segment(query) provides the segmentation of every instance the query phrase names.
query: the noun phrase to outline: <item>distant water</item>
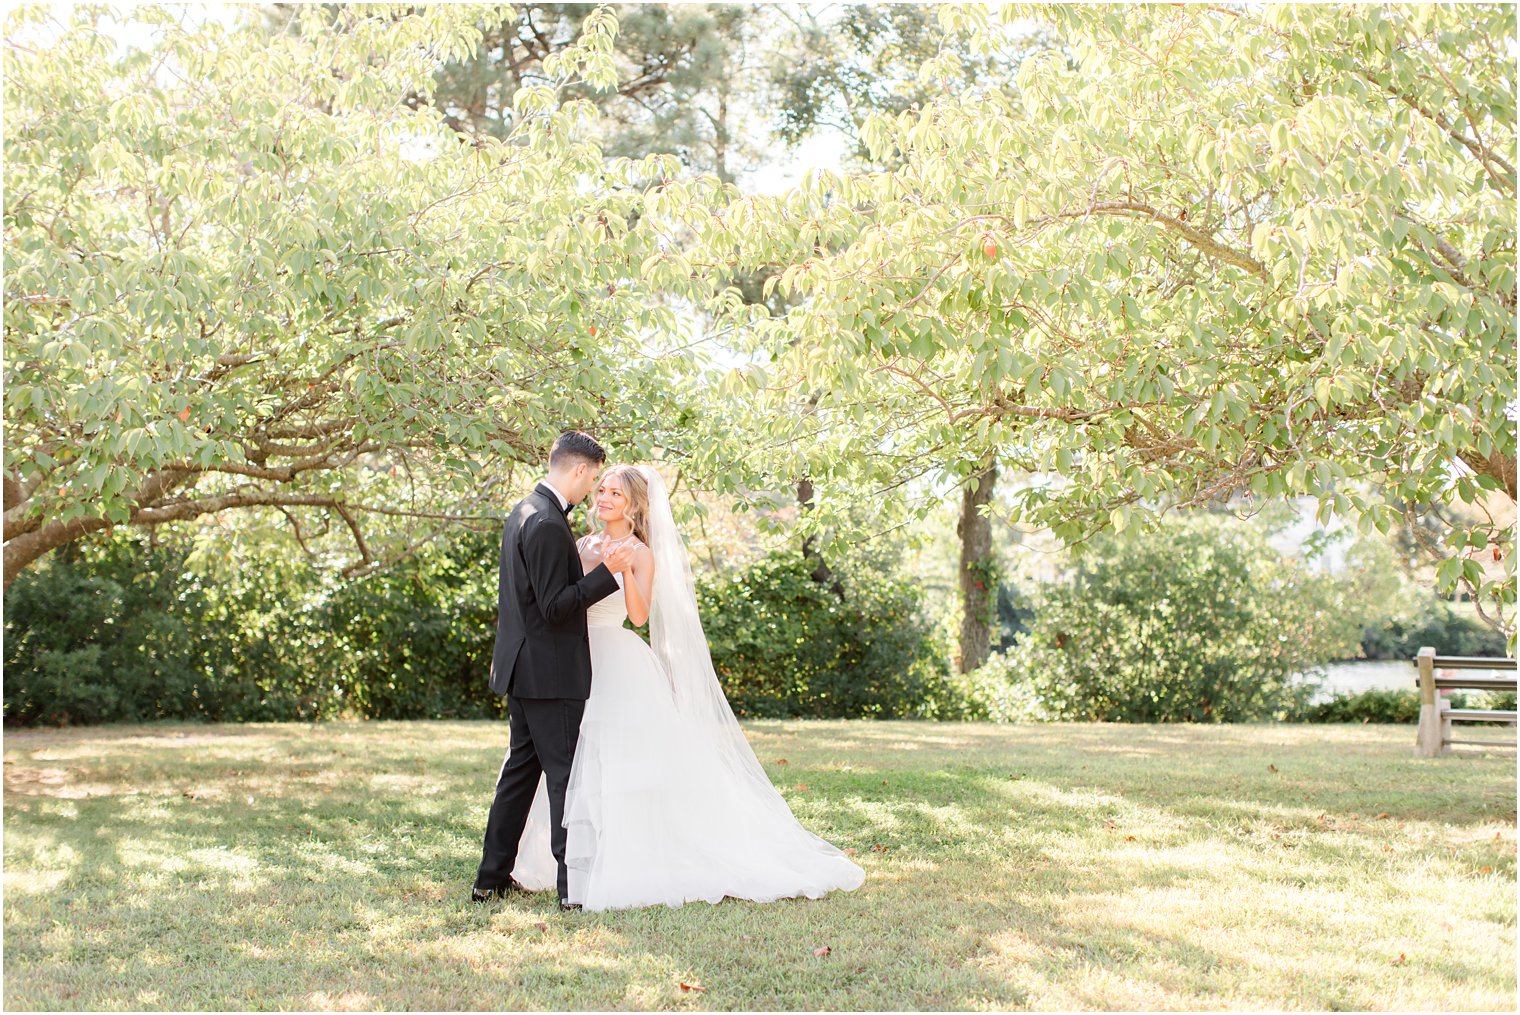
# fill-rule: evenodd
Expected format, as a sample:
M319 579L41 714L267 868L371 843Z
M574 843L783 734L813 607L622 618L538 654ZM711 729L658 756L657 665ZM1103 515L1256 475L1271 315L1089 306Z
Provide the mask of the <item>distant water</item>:
M1360 660L1327 664L1323 681L1314 701L1325 701L1339 694L1351 694L1373 689L1396 690L1417 690L1417 670L1411 662L1396 660Z
M1349 694L1374 689L1397 690L1418 690L1417 670L1413 662L1398 660L1361 660L1357 661L1331 663L1326 666L1324 681L1314 700L1323 701L1342 693Z

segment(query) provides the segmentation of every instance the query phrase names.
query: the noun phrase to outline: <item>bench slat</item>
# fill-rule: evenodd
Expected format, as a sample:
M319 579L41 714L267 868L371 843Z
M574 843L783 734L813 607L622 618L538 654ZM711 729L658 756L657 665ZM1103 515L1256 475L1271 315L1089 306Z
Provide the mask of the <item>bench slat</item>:
M1467 669L1515 670L1517 666L1517 660L1510 658L1443 656L1434 656L1433 664L1436 668Z
M1471 721L1497 721L1511 723L1517 722L1517 713L1512 711L1494 710L1447 709L1442 711L1442 715L1453 719Z
M1506 690L1517 690L1517 680L1512 678L1471 678L1436 676L1433 678L1436 689L1445 689ZM1419 687L1419 680L1417 675L1414 684Z
M1513 741L1481 740L1455 739L1445 739L1442 744L1462 744L1488 746L1509 747L1513 748L1517 747L1517 743Z

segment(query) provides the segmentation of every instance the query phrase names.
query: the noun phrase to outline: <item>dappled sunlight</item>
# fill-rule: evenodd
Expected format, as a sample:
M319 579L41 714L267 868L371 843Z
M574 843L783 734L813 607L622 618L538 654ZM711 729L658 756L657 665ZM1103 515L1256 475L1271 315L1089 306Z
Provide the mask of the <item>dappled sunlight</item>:
M200 869L193 865L189 858L181 856L165 848L166 844L156 844L151 848L144 848L131 843L125 843L118 847L116 855L117 866L128 869L141 869L146 868L171 874L200 873Z
M13 898L19 894L45 893L56 889L70 876L69 869L53 869L21 872L6 870L3 876L4 893L7 898Z
M14 823L5 836L5 857L7 864L6 877L16 873L18 868L10 866L13 862L21 869L52 870L72 870L83 858L81 851L73 842L64 840L59 836L50 832L27 829L23 830Z
M865 1007L882 975L910 984L908 1007L1382 1007L1398 996L1414 1008L1438 995L1488 1007L1514 972L1496 947L1514 942L1513 768L1481 761L1441 770L1408 763L1402 728L1283 744L1281 730L1205 727L1183 730L767 721L746 726L764 766L806 826L852 855L868 875L859 891L806 900L561 916L548 892L478 910L464 901L504 737L502 724L457 722L334 727L330 737L301 724L269 728L250 738L208 736L193 748L152 746L128 731L70 732L72 759L39 759L7 740L7 793L5 852L7 970L24 969L28 995L64 999L72 976L90 984L72 1006L132 1007L151 995L154 1006L312 1006L725 1008L729 997L767 997L778 981L816 983L819 1007ZM101 981L64 958L83 950L120 959L123 972ZM1419 954L1436 986L1419 987L1390 957ZM128 957L212 955L217 961L134 967ZM1124 742L1160 753L1150 758L1117 749ZM679 983L698 980L707 992L680 992ZM104 787L105 794L71 795L76 786Z
M1103 793L1095 790L1084 788L1065 790L1040 782L1030 780L1020 782L1018 786L1022 795L1039 799L1061 807L1084 808L1116 806L1122 806L1126 803L1122 797Z
M923 804L916 804L911 807L910 813L918 825L930 829L937 835L966 836L977 834L984 826L958 805L951 805L936 807Z
M281 949L275 946L246 940L232 940L227 942L227 947L236 952L250 959L262 961L278 961L281 957Z
M1264 986L1337 961L1362 985L1392 978L1411 979L1410 974L1391 969L1389 960L1400 954L1399 935L1409 933L1408 921L1381 905L1370 905L1362 894L1349 891L1304 891L1285 886L1264 894L1246 885L1214 884L1205 892L1192 885L1142 886L1119 892L1074 893L1064 898L1048 944L1075 951L1125 984L1122 993L1158 991L1181 998L1196 993L1204 976L1228 968L1237 971L1229 978ZM1103 978L1065 976L1046 983L1044 992L1058 1005L1089 1007L1112 994L1113 983L1092 994ZM1362 943L1363 950L1334 959L1321 953L1318 943L1328 933ZM1338 989L1306 1001L1337 1009L1347 1005ZM1384 1007L1369 993L1351 1007ZM1220 912L1232 913L1233 920L1221 921Z
M999 726L988 724L942 723L908 720L823 720L807 722L806 743L809 749L851 753L870 750L909 751L941 750L949 752L970 748L1022 741L1038 726ZM795 720L747 720L741 723L755 751L795 737Z
M78 770L53 767L20 770L12 776L8 770L4 785L7 795L12 793L24 796L38 796L61 800L66 799L74 800L113 795L119 791L110 785L102 782L80 781Z
M449 787L444 779L434 776L426 776L395 773L381 773L370 776L368 782L371 789L382 791L428 796L446 792Z
M1171 1009L1195 1007L1214 981L1243 984L1257 1000L1247 1007L1317 1006L1303 995L1319 986L1316 980L1285 991L1281 985L1327 963L1323 941L1347 938L1365 940L1366 953L1340 959L1362 984L1399 978L1412 985L1414 977L1389 966L1389 960L1414 948L1408 935L1419 933L1414 910L1440 907L1439 900L1386 892L1369 899L1366 885L1347 875L1337 887L1317 888L1279 884L1264 892L1255 881L1240 878L1241 851L1216 845L1155 852L1115 849L1090 854L1085 865L1074 855L1055 855L1035 887L1005 878L980 894L984 906L965 909L968 922L988 929L981 935L973 961L979 970L1037 998L1042 1008L1120 1008L1132 1005ZM984 912L1012 907L1030 907L1015 927L989 925ZM1384 1007L1373 988L1350 1007ZM1333 991L1316 1003L1344 1008ZM1488 943L1488 969L1504 962ZM1481 978L1483 964L1463 972ZM967 994L966 1007L974 1006L975 995ZM1454 987L1462 981L1453 978L1442 987Z
M335 995L325 991L315 991L306 996L306 1010L321 1011L340 1011L371 1010L381 1006L371 994L362 991L348 990Z
M255 859L226 848L202 848L189 851L188 855L189 859L200 865L203 870L229 874L242 878L261 870L261 866Z

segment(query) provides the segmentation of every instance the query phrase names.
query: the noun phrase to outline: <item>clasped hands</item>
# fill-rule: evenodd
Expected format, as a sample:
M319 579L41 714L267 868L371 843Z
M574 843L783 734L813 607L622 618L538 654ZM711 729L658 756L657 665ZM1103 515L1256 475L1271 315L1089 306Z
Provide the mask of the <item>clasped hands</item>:
M632 538L628 538L618 543L606 554L601 562L613 573L627 572L631 567L638 541Z

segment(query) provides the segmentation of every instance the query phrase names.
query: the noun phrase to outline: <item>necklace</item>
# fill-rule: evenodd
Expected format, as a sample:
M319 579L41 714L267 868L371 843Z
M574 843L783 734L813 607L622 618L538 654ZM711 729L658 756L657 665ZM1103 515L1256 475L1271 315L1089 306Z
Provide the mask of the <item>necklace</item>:
M603 548L619 546L635 536L631 526L626 536L616 538L612 537L604 530L602 534L603 544Z

